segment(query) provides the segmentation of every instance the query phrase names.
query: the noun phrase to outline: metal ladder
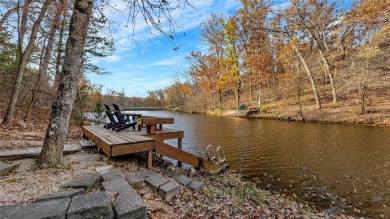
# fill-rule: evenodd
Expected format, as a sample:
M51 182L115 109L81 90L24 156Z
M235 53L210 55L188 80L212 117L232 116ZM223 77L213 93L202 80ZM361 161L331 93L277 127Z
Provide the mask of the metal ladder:
M222 146L218 146L216 152L213 145L208 145L207 148L207 152L208 160L212 162L216 163L225 167L229 166L227 165L224 150Z

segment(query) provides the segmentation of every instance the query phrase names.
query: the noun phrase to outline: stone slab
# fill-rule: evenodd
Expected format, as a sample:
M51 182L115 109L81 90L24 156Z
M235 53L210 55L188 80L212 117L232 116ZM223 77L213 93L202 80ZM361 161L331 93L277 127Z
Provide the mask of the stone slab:
M145 182L152 188L157 191L159 187L169 181L168 180L168 179L164 177L160 174L151 172L145 179Z
M119 195L113 204L115 213L115 217L118 219L131 219L146 218L147 211L147 207L146 204L143 199L139 197L136 193L122 193L124 194L119 194Z
M188 186L193 180L190 178L184 175L176 175L175 177L174 175L174 180L178 182L179 183L184 186Z
M113 218L113 213L111 205L111 197L110 193L106 192L98 192L100 193L95 193L77 196L73 198L69 207L67 214L67 219L77 219L81 218L85 219L104 218Z
M13 205L0 206L0 219L7 219L12 217L10 216L17 214L15 213L21 210L22 206L21 204L15 204Z
M123 193L135 193L135 192L129 184L124 178L118 178L118 179L107 181L105 181L102 183L105 190L106 191L112 194L112 195L118 193L122 194Z
M66 188L84 188L86 189L94 187L100 180L101 182L101 175L97 173L93 173L85 172L86 173L82 173L72 180L64 185L63 187Z
M88 149L95 148L96 146L96 145L93 141L89 140L81 140L80 142L79 140L79 145L80 145L82 149Z
M15 169L20 165L16 164L8 164L0 162L0 176L8 174L10 172Z
M158 192L165 201L171 201L174 196L178 194L179 194L179 190L181 186L180 185L179 183L173 180L166 183L159 187Z
M199 181L193 180L188 186L189 189L194 191L198 191L204 188L204 183Z
M39 156L42 149L42 147L27 147L29 148L17 149L5 150L1 152L0 157L0 159L14 160L19 159L30 158L34 158ZM78 152L81 150L81 146L78 144L65 144L63 152L63 154L70 154Z
M115 167L112 165L107 165L105 166L98 167L94 170L96 170L96 172L101 173L113 168Z
M36 201L43 201L56 199L67 198L73 198L74 196L81 195L85 193L85 191L82 187L81 189L73 189L62 191L57 192L47 195L37 198Z
M144 182L146 177L148 177L142 172L127 172L126 174L125 172L125 177L128 182L132 185L139 183L143 183Z
M110 169L109 169L105 171L101 172L101 175L104 181L108 181L120 178L124 178L124 175L119 168L112 168Z
M65 198L61 199L30 203L26 205L22 205L16 204L18 205L5 206L0 208L0 218L19 219L27 219L25 218L34 219L38 219L42 218L49 219L66 219L66 212L71 201L71 198Z

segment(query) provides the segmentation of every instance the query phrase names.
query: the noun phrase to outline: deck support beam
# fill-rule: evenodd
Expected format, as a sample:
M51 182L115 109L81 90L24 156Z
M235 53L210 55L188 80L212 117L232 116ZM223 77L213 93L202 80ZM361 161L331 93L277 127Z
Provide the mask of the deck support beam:
M152 167L152 162L153 156L152 151L148 151L147 154L147 169L151 169Z
M178 149L182 150L182 138L178 138ZM182 162L180 161L178 161L178 167L182 167Z

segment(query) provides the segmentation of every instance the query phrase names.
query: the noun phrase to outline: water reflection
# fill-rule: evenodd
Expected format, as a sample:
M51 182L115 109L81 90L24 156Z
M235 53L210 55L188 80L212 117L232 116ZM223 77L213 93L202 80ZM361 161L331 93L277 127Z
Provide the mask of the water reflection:
M169 127L184 130L183 149L206 157L206 147L210 144L223 146L229 163L232 169L237 170L246 178L253 180L258 180L258 186L264 188L281 192L316 205L319 209L334 212L345 212L349 214L379 217L390 217L390 128L384 127L351 126L328 124L307 124L267 120L254 120L226 117L221 117L163 112L141 112L145 114L166 117L175 117L175 123ZM171 142L176 145L176 140Z

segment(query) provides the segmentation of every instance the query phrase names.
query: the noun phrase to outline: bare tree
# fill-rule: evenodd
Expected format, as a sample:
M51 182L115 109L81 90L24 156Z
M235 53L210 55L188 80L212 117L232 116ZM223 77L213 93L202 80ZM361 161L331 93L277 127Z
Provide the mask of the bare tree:
M45 0L38 17L36 21L34 22L26 49L23 52L23 40L25 32L25 26L24 22L28 22L24 18L24 12L22 16L20 32L19 31L18 48L19 54L18 67L11 95L5 117L2 122L2 125L8 125L12 121L15 110L16 103L18 99L18 96L20 91L20 87L22 80L25 68L27 65L28 60L32 52L33 52L34 44L40 24L43 19L48 8L52 2L52 0ZM26 3L30 1L32 0L27 0Z
M43 167L51 166L55 166L63 164L63 149L66 138L70 116L72 111L77 92L77 83L81 77L83 61L84 48L86 43L87 35L87 30L90 22L94 0L75 0L72 17L70 22L69 31L64 60L60 81L57 94L52 106L52 111L51 116L46 133L45 139L41 153L38 160L39 165ZM174 22L170 14L170 10L174 9L180 6L181 1L176 6L171 6L165 1L134 0L132 1L126 1L129 7L129 17L133 24L133 29L139 15L150 25L173 40L174 38ZM164 32L160 21L163 17L166 19L172 31L168 33ZM110 7L109 2L106 0L106 5Z

